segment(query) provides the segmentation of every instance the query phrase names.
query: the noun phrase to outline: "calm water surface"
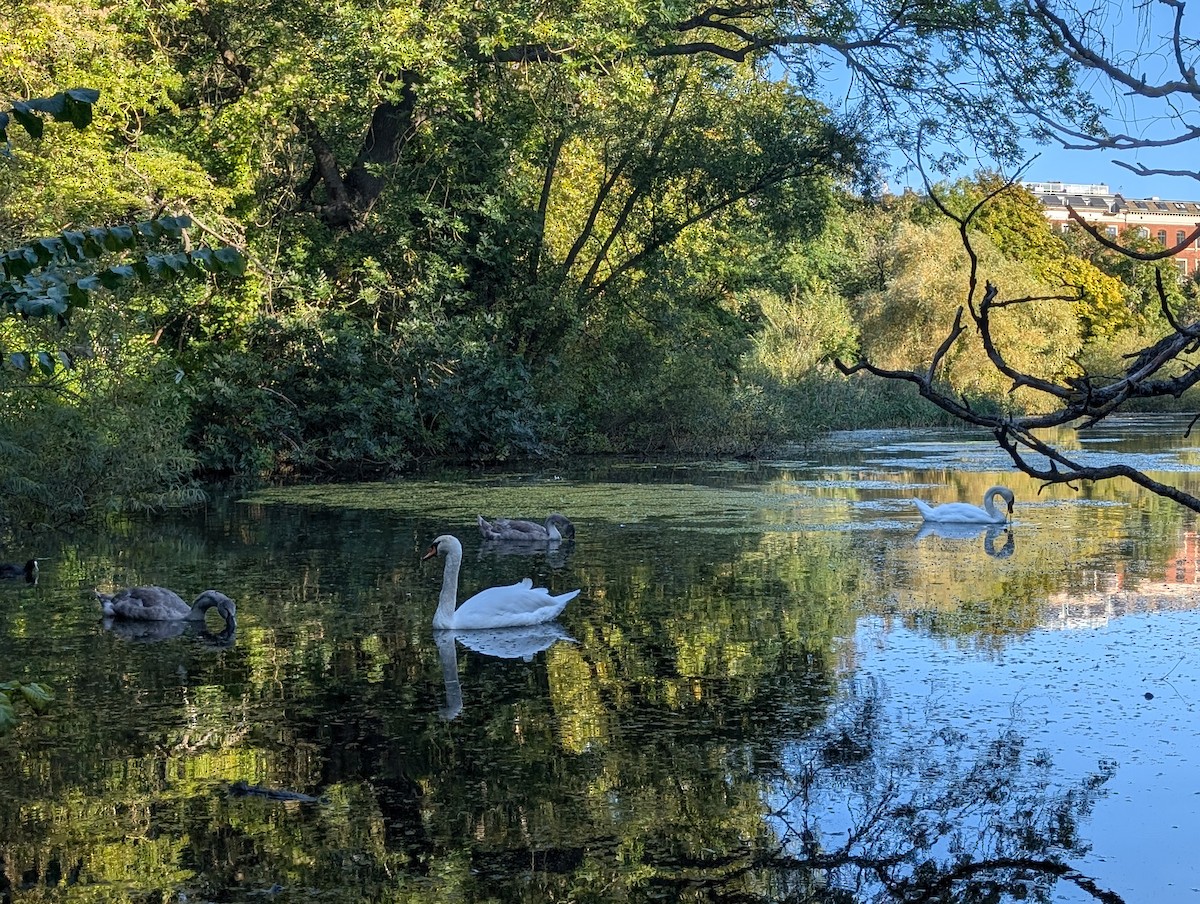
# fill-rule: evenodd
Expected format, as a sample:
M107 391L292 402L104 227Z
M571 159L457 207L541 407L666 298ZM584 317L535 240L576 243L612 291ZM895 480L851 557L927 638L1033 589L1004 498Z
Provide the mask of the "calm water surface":
M126 523L6 559L46 556L39 584L0 584L0 679L47 683L57 698L41 717L20 705L18 726L0 739L0 901L852 901L901 900L1200 901L1200 712L1196 523L1190 514L1125 484L1043 489L1015 472L986 436L924 431L841 434L824 449L760 463L585 463L576 468L462 474L373 484L289 488L215 500L205 511ZM524 632L435 636L431 628L442 561L418 562L433 536L447 531L465 542L461 594L528 576L555 591L582 589L556 624ZM138 583L165 583L189 598L212 586L238 600L238 631L223 638L218 623L166 637L104 624L90 592ZM1079 456L1098 460L1119 452L1160 476L1200 493L1200 445L1184 438L1180 422L1145 420L1066 440ZM1017 521L1008 529L924 531L910 499L979 501L985 487L1003 481L1018 493ZM516 549L479 540L475 514L543 516L556 509L576 522L577 541L551 549Z

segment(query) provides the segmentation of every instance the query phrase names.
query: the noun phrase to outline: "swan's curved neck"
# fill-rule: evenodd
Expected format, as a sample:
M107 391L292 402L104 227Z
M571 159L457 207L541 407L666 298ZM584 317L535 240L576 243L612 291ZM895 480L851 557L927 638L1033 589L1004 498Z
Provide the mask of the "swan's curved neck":
M434 628L447 628L452 626L452 618L457 605L457 587L462 555L461 550L451 546L446 552L443 581L439 597L439 604L434 619Z
M187 620L203 620L207 611L217 605L215 600L207 596L203 596L194 602L187 616Z
M1007 519L1007 512L1003 513L997 510L995 503L996 497L1004 498L1007 506L1007 499L1004 489L1000 487L993 487L985 493L984 504L984 509L990 517L998 521Z
M220 603L212 597L206 594L200 597L193 603L190 612L184 618L189 621L203 621L208 610L216 606L226 624L227 629L233 628L236 623L235 617L229 612L220 607Z

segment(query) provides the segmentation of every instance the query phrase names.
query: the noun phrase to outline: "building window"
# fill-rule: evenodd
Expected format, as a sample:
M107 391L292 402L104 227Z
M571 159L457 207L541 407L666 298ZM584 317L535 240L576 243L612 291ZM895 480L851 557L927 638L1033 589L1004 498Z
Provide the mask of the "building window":
M1149 229L1145 227L1138 227L1138 236L1144 239L1148 239L1150 235Z
M1063 234L1068 234L1070 231L1070 225L1067 223L1061 223L1060 226L1060 232Z
M1175 244L1177 245L1181 245L1186 241L1187 233L1183 230L1177 230Z
M1157 231L1157 239L1160 245L1167 247L1167 232L1164 228Z
M1118 238L1118 227L1114 225L1110 225L1106 227L1106 233L1109 238L1114 239ZM1200 248L1200 238L1197 242Z
M1188 270L1186 259L1174 259L1179 271L1179 277L1181 281L1186 278Z

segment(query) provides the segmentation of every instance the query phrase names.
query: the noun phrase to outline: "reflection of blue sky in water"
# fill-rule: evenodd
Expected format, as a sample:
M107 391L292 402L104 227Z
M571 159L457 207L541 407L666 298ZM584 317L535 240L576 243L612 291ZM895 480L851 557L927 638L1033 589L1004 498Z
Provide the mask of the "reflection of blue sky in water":
M1177 416L1147 416L1139 419L1134 430L1139 440L1131 441L1131 429L1129 420L1113 419L1088 431L1041 431L1038 436L1049 441L1070 458L1085 466L1099 466L1120 461L1142 470L1169 472L1193 471L1200 467L1200 442L1197 435L1185 436L1188 420ZM933 470L949 468L963 472L1012 471L1012 460L992 439L990 432L981 430L968 435L959 430L927 429L888 431L849 431L830 438L829 449L861 452L864 464L884 470ZM1045 462L1032 454L1029 461L1039 466Z
M1000 651L970 651L873 619L861 620L855 640L858 656L856 682L878 682L894 733L881 740L896 745L924 744L932 731L943 725L965 731L979 747L1011 726L1027 738L1030 752L1046 750L1063 785L1073 784L1107 758L1118 766L1083 833L1093 842L1090 855L1072 864L1108 888L1153 890L1144 901L1180 901L1200 898L1200 859L1194 855L1195 839L1200 832L1200 783L1200 656L1200 611L1128 615L1092 630L1038 631L1011 641ZM844 821L845 801L827 800L829 825Z

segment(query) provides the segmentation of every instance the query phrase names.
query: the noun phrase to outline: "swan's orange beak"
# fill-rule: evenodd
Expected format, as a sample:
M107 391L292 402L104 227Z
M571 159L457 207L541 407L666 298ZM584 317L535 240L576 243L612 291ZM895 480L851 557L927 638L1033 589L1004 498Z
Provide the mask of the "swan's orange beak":
M421 558L421 561L424 561L430 558L434 557L438 555L438 549L436 544L432 544L426 552Z

